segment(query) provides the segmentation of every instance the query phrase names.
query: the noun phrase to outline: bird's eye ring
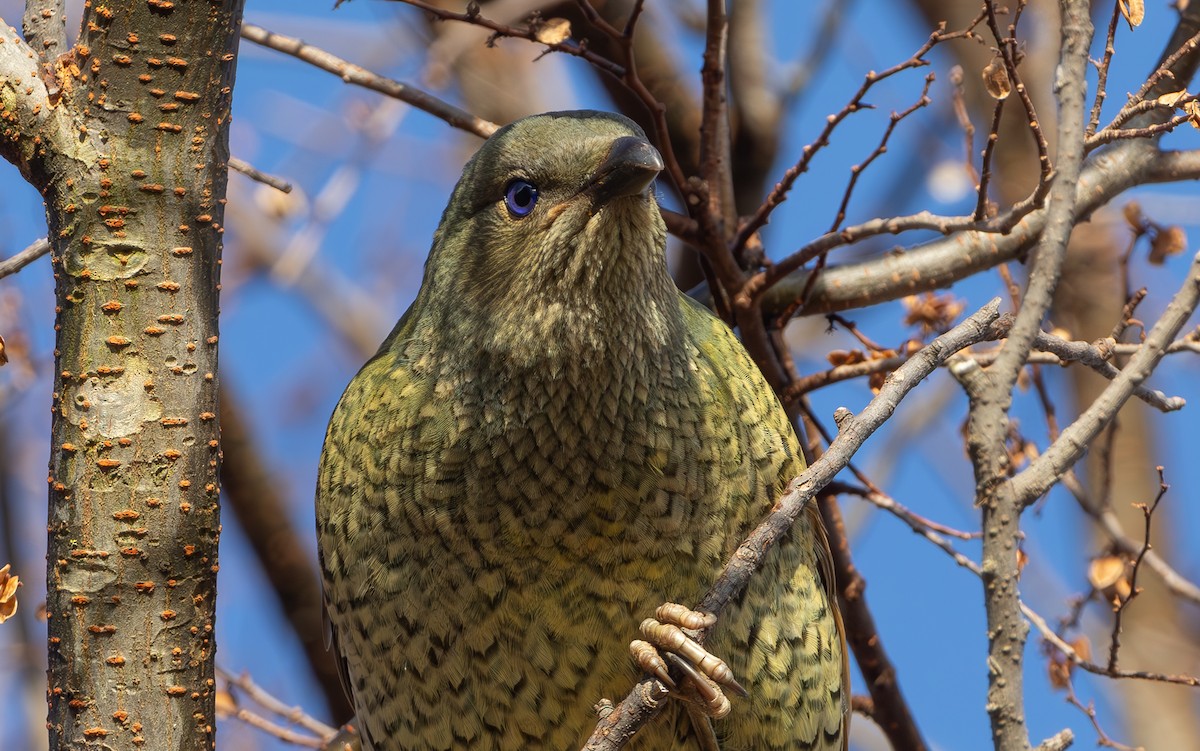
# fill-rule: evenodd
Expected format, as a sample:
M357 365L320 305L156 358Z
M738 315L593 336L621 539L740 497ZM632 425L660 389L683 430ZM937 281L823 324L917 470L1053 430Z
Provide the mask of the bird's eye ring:
M538 188L527 180L515 179L508 183L505 192L505 205L510 214L518 218L524 217L531 213L538 199Z

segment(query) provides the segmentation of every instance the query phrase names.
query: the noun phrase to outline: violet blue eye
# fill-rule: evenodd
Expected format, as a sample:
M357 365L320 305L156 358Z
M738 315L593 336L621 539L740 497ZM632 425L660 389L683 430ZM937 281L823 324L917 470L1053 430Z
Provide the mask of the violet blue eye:
M508 184L505 194L505 203L508 210L513 216L519 218L527 216L533 209L537 201L538 195L538 189L531 183L522 179L515 179Z

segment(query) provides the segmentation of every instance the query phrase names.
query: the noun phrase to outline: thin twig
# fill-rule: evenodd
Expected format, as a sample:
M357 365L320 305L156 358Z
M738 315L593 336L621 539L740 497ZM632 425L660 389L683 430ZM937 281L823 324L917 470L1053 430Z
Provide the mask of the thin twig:
M1110 540L1117 551L1131 557L1143 555L1143 563L1156 573L1170 592L1200 606L1200 586L1188 579L1173 568L1154 549L1144 549L1142 541L1137 541L1127 534L1118 517L1111 508L1103 507L1089 496L1072 473L1067 473L1064 477L1063 484L1076 500L1083 511L1096 521Z
M442 120L450 125L483 138L490 136L499 126L469 113L430 94L408 84L381 76L298 39L273 32L252 24L245 23L241 30L242 38L268 48L285 53L333 74L346 82L370 89L405 102Z
M868 437L889 418L902 398L955 352L987 338L992 324L999 318L999 300L993 300L989 304L931 343L889 377L877 396L857 415L850 415L839 422L839 434L824 454L789 485L786 493L776 500L774 509L737 549L708 592L696 606L697 610L717 614L744 589L768 551L772 549L825 485L848 464L851 457ZM666 692L653 678L643 678L620 703L599 724L584 748L588 751L611 750L617 748L618 739L626 738L654 714Z
M810 315L861 307L947 286L982 270L1013 259L1026 252L1045 230L1047 214L1044 207L1030 209L1005 233L991 230L1001 222L989 223L986 230L976 229L955 231L952 235L905 248L900 252L882 254L863 261L834 265L825 269L804 303L804 313ZM1095 155L1080 176L1076 192L1080 216L1087 216L1134 185L1200 178L1200 151L1161 151L1142 147L1142 142L1132 140ZM770 284L762 292L762 309L770 315L794 305L802 290L808 286L809 271L798 269ZM876 221L862 226L879 226ZM1017 214L1018 206L1007 213Z
M321 749L325 747L325 741L319 738L299 732L266 718L256 712L239 706L232 714L236 719L260 730L287 743L297 746L314 749Z
M1181 88L1186 86L1186 81L1181 80L1174 70L1176 66L1182 63L1184 67L1189 69L1194 66L1194 56L1200 45L1200 31L1193 34L1169 55L1164 58L1139 89L1117 115L1108 127L1117 127L1132 118L1128 111L1151 100L1147 99L1150 92L1167 80L1174 80ZM1180 21L1187 21L1186 17Z
M1119 751L1144 751L1144 749L1131 747L1114 741L1104 731L1099 722L1093 703L1089 701L1086 707L1078 698L1074 689L1073 683L1068 672L1064 679L1067 694L1065 698L1067 702L1081 711L1089 720L1097 736L1097 746L1111 748Z
M1109 127L1089 137L1086 142L1086 148L1090 150L1102 145L1121 139L1149 138L1169 132L1181 125L1195 121L1191 115L1186 114L1173 117L1169 121L1133 128L1117 128ZM1188 100L1195 101L1197 97L1190 97L1186 100L1181 100L1181 103Z
M965 141L964 164L968 174L973 183L978 186L980 178L974 167L974 138L976 130L967 107L964 91L964 73L961 65L956 65L951 68L949 76L952 87L952 107L959 125L963 131Z
M987 140L982 154L980 176L977 188L977 202L973 217L975 221L982 221L987 218L989 204L988 199L988 190L992 172L992 164L996 146L999 140L999 132L1005 99L996 100Z
M830 484L829 488L831 492L843 493L857 496L904 521L915 532L922 534L926 531L962 540L978 539L983 534L979 532L965 532L934 521L918 514L885 493L849 486L835 482Z
M1196 687L1200 687L1200 677L1182 674L1170 674L1148 671L1109 670L1106 666L1100 665L1083 658L1076 649L1056 633L1043 618L1022 601L1020 606L1022 615L1038 630L1040 636L1052 647L1060 653L1072 664L1090 673L1116 679L1131 679Z
M1109 670L1117 670L1121 643L1122 621L1124 612L1129 605L1142 591L1137 584L1138 575L1142 564L1151 547L1151 525L1153 515L1169 488L1164 480L1163 467L1158 465L1157 470L1159 477L1159 490L1151 504L1140 503L1135 504L1144 514L1144 534L1141 547L1134 561L1129 578L1130 592L1128 596L1120 600L1114 612L1114 621L1110 641L1109 657L1107 666Z
M1098 73L1097 88L1085 136L1089 138L1096 133L1101 114L1102 106L1107 94L1106 88L1107 78L1115 50L1114 41L1120 15L1120 3L1114 2L1107 33L1104 54L1101 62L1097 65Z
M1017 64L1018 47L1015 30L1021 14L1025 6L1025 0L1018 0L1013 22L1009 25L1007 37L1001 34L996 15L996 5L992 2L985 2L987 23L998 45L997 49L1004 64L1012 88L1017 94L1025 110L1029 132L1035 141L1040 169L1039 181L1034 193L1035 203L1039 205L1050 191L1050 179L1053 169L1049 155L1049 147L1031 98L1025 85L1021 79Z
M1028 505L1048 490L1066 470L1078 460L1084 449L1111 420L1120 408L1154 369L1200 302L1200 254L1194 257L1188 276L1146 338L1143 344L1101 394L1071 425L1064 429L1059 440L1055 442L1025 470L1011 481L1011 488L1024 505Z
M887 126L877 146L864 161L851 167L851 176L835 218L829 231L831 233L836 232L844 221L849 201L859 178L871 163L887 151L887 144L897 125L904 119L930 103L929 90L935 78L934 73L929 73L925 78L924 86L920 97L911 106L900 112L892 112Z
M880 73L874 71L868 72L858 90L847 104L837 113L828 117L822 131L814 141L803 148L800 159L787 170L752 216L740 228L733 242L733 250L735 254L739 253L751 236L765 226L775 208L785 201L797 178L807 170L816 154L827 145L834 129L851 114L870 107L862 102L864 97L875 84L906 70L930 65L924 56L940 42L972 35L974 27L981 21L981 16L965 29L953 32L947 32L943 23L910 58Z
M6 259L0 260L0 279L8 276L18 271L49 252L51 247L46 237L35 241L24 249Z
M231 685L235 685L242 690L256 703L277 716L285 719L290 723L299 725L322 738L326 738L336 734L337 729L323 723L307 714L302 707L290 706L278 699L261 687L247 674L236 675L219 667L217 671L218 675Z
M599 69L614 75L650 112L654 128L654 141L663 157L666 168L666 174L679 194L683 195L688 182L671 141L670 130L666 115L666 106L658 100L641 78L634 53L634 34L643 10L643 0L636 1L623 28L618 29L604 19L588 0L576 0L586 19L599 30L612 39L622 58L618 66L620 74L601 66ZM672 233L695 245L695 231L685 238L667 223Z
M228 161L228 167L246 176L255 181L276 189L286 194L291 193L293 189L292 184L285 179L260 171L248 162L235 157L230 157Z
M459 13L445 9L421 0L398 0L403 3L427 12L436 19L462 22L491 30L494 38L512 38L523 39L543 46L549 51L560 52L584 59L595 67L620 79L625 76L626 71L623 66L590 50L587 46L570 39L559 42L548 42L538 38L538 27L534 24L522 27L499 23L484 16L479 12L478 5L469 5L467 12Z

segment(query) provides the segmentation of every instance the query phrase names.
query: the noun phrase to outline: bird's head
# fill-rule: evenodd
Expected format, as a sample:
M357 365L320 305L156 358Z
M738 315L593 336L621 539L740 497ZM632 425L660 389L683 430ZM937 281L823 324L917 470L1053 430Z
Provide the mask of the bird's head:
M662 158L635 123L619 115L589 111L547 113L522 119L497 131L468 162L441 221L427 268L424 294L435 295L461 310L467 308L479 324L511 337L510 325L526 336L569 336L565 328L587 329L621 322L611 319L628 308L661 305L674 290L664 264L665 230L653 193L653 180L663 168Z

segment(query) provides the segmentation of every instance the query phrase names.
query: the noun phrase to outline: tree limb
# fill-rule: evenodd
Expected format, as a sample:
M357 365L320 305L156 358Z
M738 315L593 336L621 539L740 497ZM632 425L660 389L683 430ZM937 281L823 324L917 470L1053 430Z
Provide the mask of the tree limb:
M39 74L37 53L28 45L0 17L0 123L0 156L17 166L23 176L40 190L48 178L44 162L47 153L77 157L84 160L95 157L87 140L71 138L68 133L74 132L66 108L55 106L45 82Z
M1143 345L1088 409L1071 425L1064 429L1060 437L1011 482L1011 492L1021 504L1028 505L1047 491L1080 457L1088 444L1113 418L1122 405L1132 396L1135 390L1153 371L1174 339L1200 303L1200 254L1196 255L1185 281L1147 337Z
M1023 656L1028 626L1020 615L1019 583L1020 499L1006 490L1010 461L1007 444L1013 389L1037 337L1059 281L1069 239L1076 220L1076 183L1082 166L1087 54L1093 30L1085 0L1070 0L1062 5L1062 45L1057 86L1060 106L1056 171L1046 210L1046 224L1030 264L1029 281L1008 338L991 368L963 368L956 373L969 395L968 449L976 480L976 503L982 508L984 601L987 619L989 685L987 707L996 751L1027 751L1030 747L1025 719L1023 681Z
M370 89L405 102L442 120L451 126L483 138L490 136L500 126L475 116L422 90L405 83L381 76L298 39L273 32L253 24L244 24L241 31L242 38L260 45L292 56L337 76L346 82Z
M67 42L65 24L65 0L26 0L22 23L23 33L27 42L35 51L42 62L52 64L57 56L67 50ZM52 77L53 72L52 65L47 66Z
M49 252L51 248L47 238L41 238L14 255L0 261L0 279L19 271L26 266Z
M787 492L776 501L775 508L739 547L695 610L717 614L743 590L767 553L774 547L817 494L839 472L847 466L852 456L873 432L889 418L905 395L956 352L994 335L992 327L999 318L999 299L995 300L931 343L889 376L879 394L857 415L846 414L839 421L839 434L824 454L789 485ZM667 692L655 679L643 678L599 723L584 747L585 751L614 751L660 708Z

